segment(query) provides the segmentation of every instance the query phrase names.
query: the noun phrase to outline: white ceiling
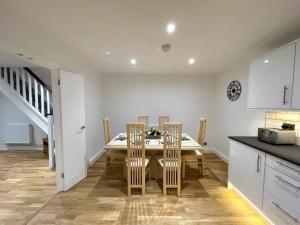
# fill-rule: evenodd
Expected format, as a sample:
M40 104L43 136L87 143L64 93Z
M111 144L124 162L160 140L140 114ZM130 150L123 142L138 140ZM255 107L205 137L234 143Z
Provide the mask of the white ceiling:
M38 66L28 61L26 61L22 59L18 56L16 56L9 54L0 51L0 66L3 67L36 67Z
M20 1L0 0L0 20L2 13L11 15L19 20L19 24L23 24L29 32L34 29L50 37L67 48L72 49L81 57L85 59L102 74L146 74L150 75L159 74L215 74L243 60L247 60L295 38L300 35L300 0L117 0L88 0L53 0L49 1L33 0ZM172 36L168 35L165 31L165 25L171 21L177 24L177 30ZM161 52L160 47L163 43L170 43L172 47L169 53ZM137 69L133 69L129 62L133 56L138 60ZM197 62L192 66L188 66L187 61L189 57L194 57ZM105 51L110 51L112 55L106 56Z

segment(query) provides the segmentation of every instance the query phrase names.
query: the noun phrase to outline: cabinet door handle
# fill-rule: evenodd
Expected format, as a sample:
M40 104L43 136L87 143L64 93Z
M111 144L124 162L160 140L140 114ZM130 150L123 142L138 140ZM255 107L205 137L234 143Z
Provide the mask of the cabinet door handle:
M285 85L284 86L283 100L283 105L285 105L289 102L286 101L286 92L288 89L289 88Z
M275 175L275 176L278 180L279 181L284 184L288 185L289 186L296 190L298 192L300 189L300 187L298 187L287 181L282 178L282 177Z
M281 162L277 161L276 161L278 165L284 167L293 171L299 174L300 174L300 170L295 169L290 166L287 165Z
M278 203L272 202L272 204L282 212L293 220L297 223L299 224L299 220L296 218L292 216L287 212L283 209L282 209Z
M261 170L261 168L260 164L261 158L259 154L258 153L257 160L257 172L258 174Z

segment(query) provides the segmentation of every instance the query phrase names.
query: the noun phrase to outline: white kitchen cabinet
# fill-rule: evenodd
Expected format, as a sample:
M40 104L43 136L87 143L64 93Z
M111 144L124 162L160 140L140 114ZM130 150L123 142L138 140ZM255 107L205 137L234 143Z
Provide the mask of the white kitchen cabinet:
M262 209L264 179L265 161L266 160L265 153L232 140L230 140L229 143L230 148L229 161L229 182L245 196L249 200L258 208Z
M294 61L295 57L296 43L292 43L277 50L254 61L251 65L249 79L248 108L253 109L292 109L292 99L294 71ZM298 105L300 103L295 101L295 105ZM298 88L298 93L299 91L300 85Z
M296 44L296 50L295 63L294 80L293 91L292 108L295 109L300 109L300 39Z

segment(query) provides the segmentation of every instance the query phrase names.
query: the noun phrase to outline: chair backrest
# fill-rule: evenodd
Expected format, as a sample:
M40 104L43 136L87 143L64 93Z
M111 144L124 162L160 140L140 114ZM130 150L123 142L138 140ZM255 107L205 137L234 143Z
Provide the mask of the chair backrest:
M145 124L145 128L147 131L148 127L148 120L149 122L148 116L138 116L138 122L140 123L144 123Z
M132 187L137 186L135 187L140 187L140 185L144 185L145 179L145 124L143 123L128 123L126 127L127 129L127 146L128 178L128 182L131 186Z
M198 143L202 146L204 146L205 142L205 138L206 128L207 122L205 118L200 118L200 123L198 137Z
M107 118L103 118L103 122L104 134L104 138L105 144L109 143L111 139L110 138L109 122L109 119Z
M169 122L170 122L169 119L170 121L169 116L159 116L159 128L162 132L164 123Z
M165 123L164 126L164 133L163 140L164 144L163 153L163 162L164 176L166 176L166 185L178 185L179 181L181 180L177 177L180 176L181 156L181 152L182 124L178 123Z

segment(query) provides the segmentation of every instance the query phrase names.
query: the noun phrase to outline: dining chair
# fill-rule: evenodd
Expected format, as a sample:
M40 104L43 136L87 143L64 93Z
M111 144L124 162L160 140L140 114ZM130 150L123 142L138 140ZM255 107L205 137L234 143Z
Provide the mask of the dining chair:
M122 150L111 149L107 149L106 152L106 174L108 174L110 169L111 164L123 164L126 155L126 151ZM110 132L109 122L109 118L103 118L104 137L105 144L107 144L111 141ZM113 161L117 159L121 159L118 161Z
M138 116L138 122L146 124L145 125L145 130L149 129L148 128L148 124L149 118L148 116Z
M169 122L171 122L168 120L170 120L169 116L159 116L159 128L162 132L164 123Z
M126 125L127 131L127 156L125 160L126 161L127 171L128 192L128 196L131 196L131 192L133 188L142 188L142 196L146 195L145 194L145 181L146 173L149 173L149 179L150 181L150 166L149 159L145 157L145 123L129 123Z
M163 156L157 156L156 178L157 180L158 170L159 167L163 169L163 195L167 195L167 189L177 189L177 195L180 196L181 192L181 148L182 128L182 124L178 123L165 123L163 127L164 127L163 146Z
M200 118L200 122L198 136L198 142L201 146L201 149L199 150L195 150L191 152L189 151L184 152L184 153L182 156L182 176L183 180L185 178L186 170L186 164L198 163L197 164L198 167L199 173L201 168L201 174L203 177L205 172L204 163L204 153L205 137L207 122L208 121L204 118Z

